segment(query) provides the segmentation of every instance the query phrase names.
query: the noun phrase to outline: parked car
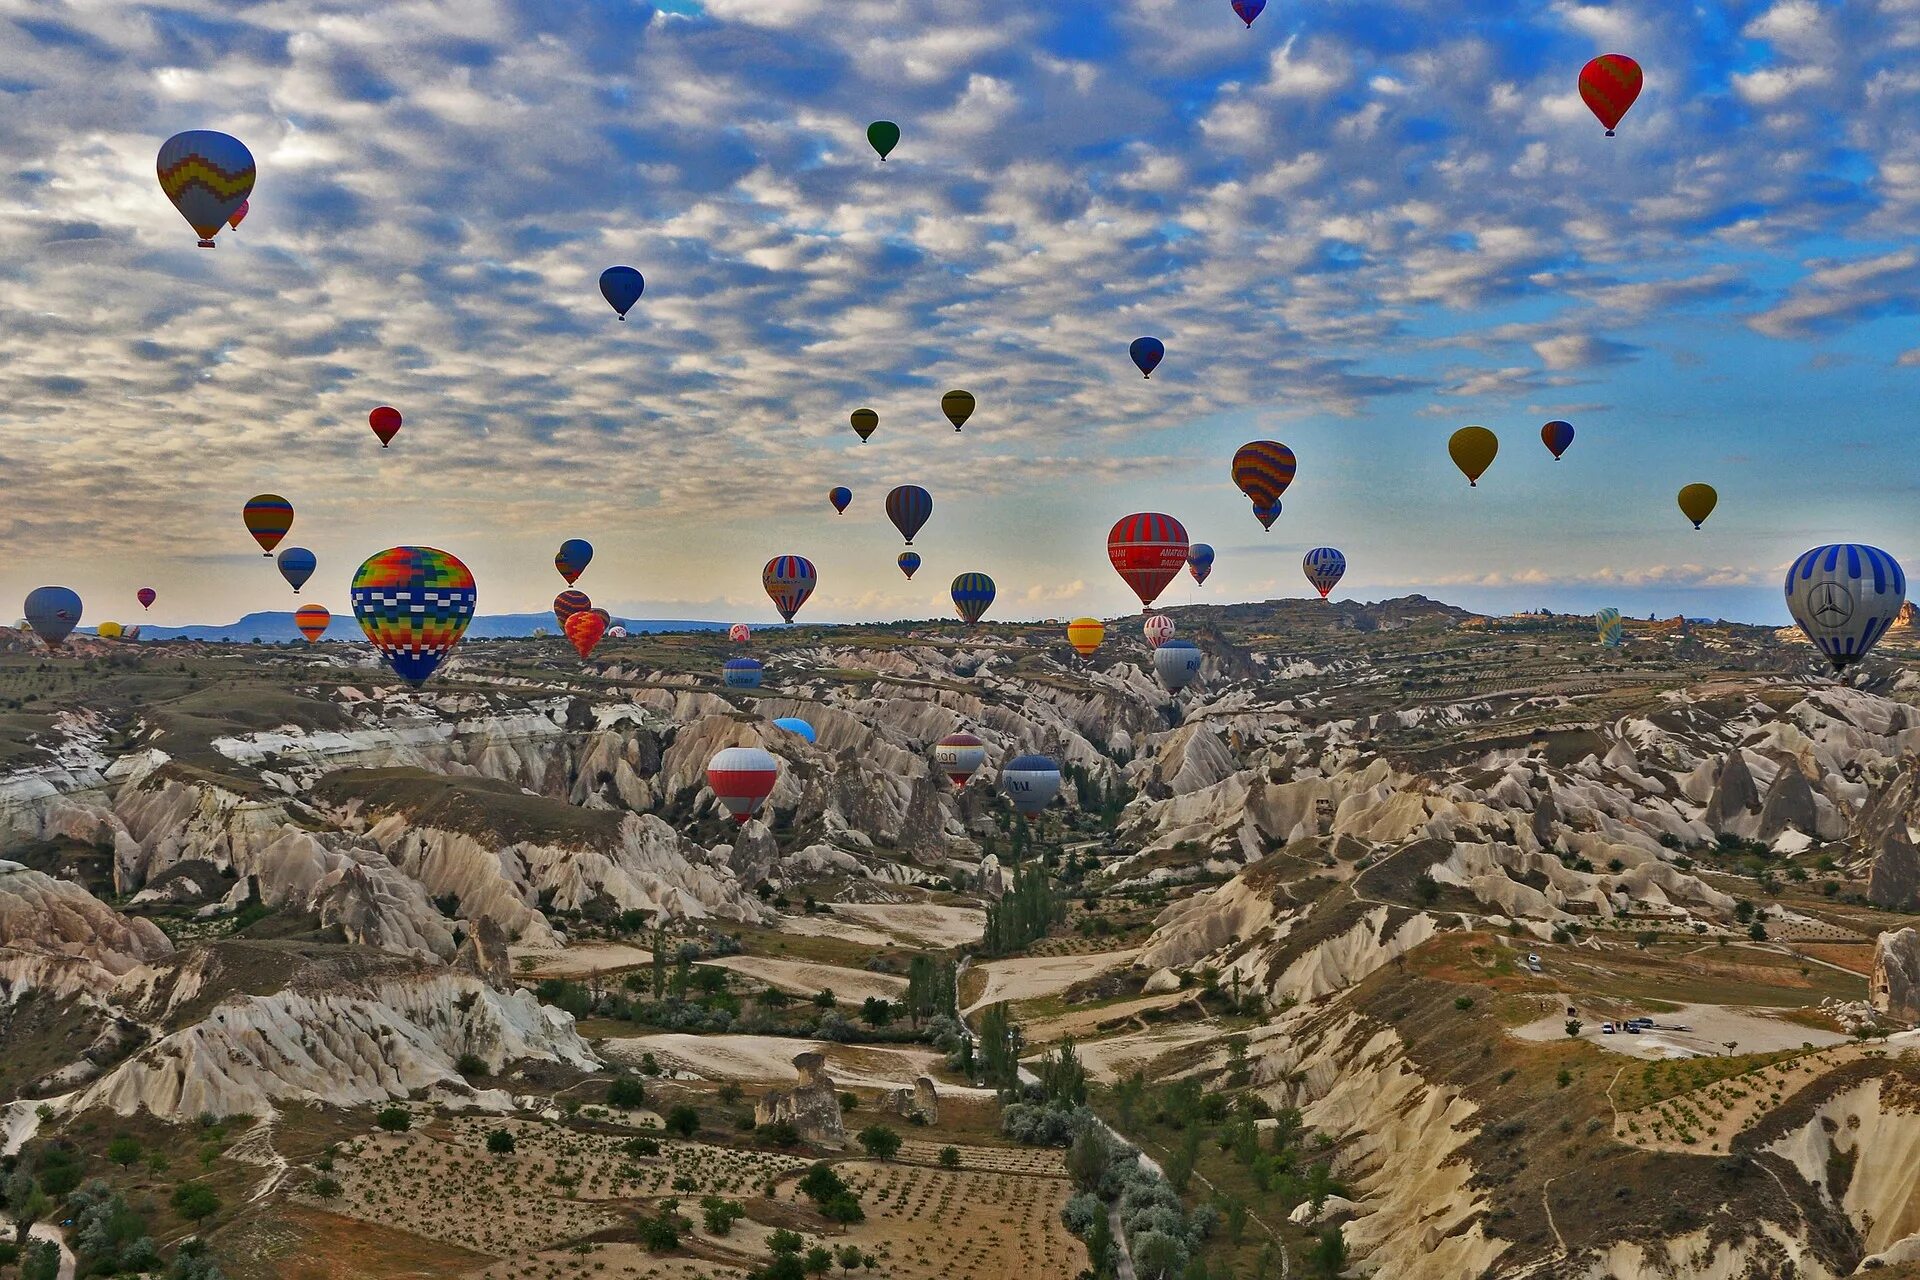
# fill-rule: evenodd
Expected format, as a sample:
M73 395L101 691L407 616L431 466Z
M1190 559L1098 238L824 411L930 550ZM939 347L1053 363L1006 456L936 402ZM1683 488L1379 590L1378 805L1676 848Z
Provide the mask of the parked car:
M1604 1034L1614 1034L1616 1030L1615 1024L1610 1021L1602 1022L1600 1030Z

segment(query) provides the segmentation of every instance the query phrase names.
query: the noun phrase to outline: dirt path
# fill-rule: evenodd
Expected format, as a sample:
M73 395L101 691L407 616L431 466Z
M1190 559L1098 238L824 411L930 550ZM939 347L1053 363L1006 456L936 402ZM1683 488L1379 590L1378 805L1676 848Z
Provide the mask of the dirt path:
M897 904L855 904L837 903L830 908L834 914L891 934L900 942L913 946L954 947L978 942L984 932L985 912L978 908L917 903Z
M893 1001L902 998L907 988L906 979L893 975L815 962L758 956L740 955L719 958L705 963L740 973L787 992L807 996L830 989L838 1000L860 1002L870 997Z
M1136 1274L1126 1239L1124 1225L1117 1206L1110 1205L1108 1209L1110 1232L1113 1239L1116 1253L1116 1280L1137 1280Z

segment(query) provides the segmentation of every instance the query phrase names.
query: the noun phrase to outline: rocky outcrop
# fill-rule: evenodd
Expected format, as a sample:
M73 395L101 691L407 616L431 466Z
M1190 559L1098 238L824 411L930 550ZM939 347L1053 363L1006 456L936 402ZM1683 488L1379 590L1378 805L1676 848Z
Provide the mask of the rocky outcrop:
M793 1063L800 1082L791 1088L769 1090L755 1107L755 1124L791 1124L804 1141L812 1145L838 1150L845 1146L845 1133L837 1088L827 1072L825 1053L809 1051L795 1056Z
M172 954L173 946L164 933L150 921L124 916L99 901L78 884L54 878L14 862L0 861L0 986L17 991L32 986L51 986L62 993L80 989L103 990L134 969Z
M1761 806L1760 794L1742 752L1735 749L1726 755L1714 780L1703 818L1707 826L1717 832L1730 831L1740 835L1734 828L1751 825L1747 821Z
M1908 926L1897 931L1881 933L1877 938L1871 980L1871 1000L1876 1011L1911 1023L1920 1022L1920 931Z
M1885 833L1874 852L1868 880L1867 897L1876 905L1891 910L1909 912L1920 908L1920 854L1903 823L1892 827Z
M882 1111L911 1123L931 1125L938 1122L938 1097L935 1083L929 1076L921 1075L916 1078L913 1087L901 1087L888 1091L882 1102Z
M1798 767L1787 766L1782 768L1768 792L1759 820L1758 839L1770 842L1791 829L1810 835L1818 835L1819 825L1813 789Z
M481 979L497 990L510 991L515 986L508 940L505 934L491 918L482 917L474 923L473 930L461 945L454 958L453 967L458 971Z

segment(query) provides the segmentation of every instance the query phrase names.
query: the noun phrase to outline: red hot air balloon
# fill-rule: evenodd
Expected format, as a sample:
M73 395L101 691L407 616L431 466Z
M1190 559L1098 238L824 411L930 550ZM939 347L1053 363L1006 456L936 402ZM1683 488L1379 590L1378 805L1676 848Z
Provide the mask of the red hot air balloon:
M564 590L556 596L553 603L553 609L557 623L564 630L569 619L579 613L591 610L592 606L590 599L585 593L577 590Z
M1643 87L1643 73L1638 64L1626 55L1610 53L1592 59L1582 70L1579 77L1579 91L1587 106L1606 128L1606 136L1612 137L1619 122L1637 99Z
M748 623L735 623L730 626L728 634L730 641L736 644L746 644L750 642L752 637L752 629Z
M381 441L383 449L387 447L402 426L402 415L395 409L386 405L373 409L369 415L369 426Z
M157 593L151 588L142 587L137 593L137 598L143 609L150 609L151 605L157 600Z
M743 825L753 818L774 788L779 778L779 761L764 749L757 747L730 747L720 751L711 758L708 768L708 783L717 798L733 817L735 822Z
M1169 516L1157 513L1137 513L1124 517L1113 526L1108 539L1109 557L1114 567L1147 608L1186 565L1189 549L1188 535L1180 522Z
M600 611L589 609L577 612L568 617L563 624L565 635L583 661L588 659L608 629L608 620Z

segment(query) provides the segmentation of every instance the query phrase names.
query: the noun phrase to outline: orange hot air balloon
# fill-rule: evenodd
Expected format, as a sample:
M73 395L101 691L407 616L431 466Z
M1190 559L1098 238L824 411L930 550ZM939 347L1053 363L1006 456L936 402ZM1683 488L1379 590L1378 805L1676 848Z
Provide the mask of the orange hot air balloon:
M267 557L271 557L273 551L289 532L294 516L292 504L286 498L273 494L260 494L251 499L243 506L243 521L247 529Z
M295 624L310 643L317 643L329 627L331 619L330 611L324 606L311 604L299 608L295 614Z
M566 636L583 660L587 660L608 629L608 618L598 610L588 609L574 614L567 619L564 626Z

